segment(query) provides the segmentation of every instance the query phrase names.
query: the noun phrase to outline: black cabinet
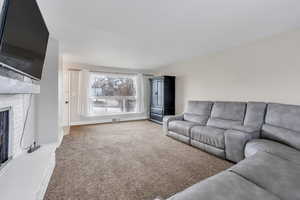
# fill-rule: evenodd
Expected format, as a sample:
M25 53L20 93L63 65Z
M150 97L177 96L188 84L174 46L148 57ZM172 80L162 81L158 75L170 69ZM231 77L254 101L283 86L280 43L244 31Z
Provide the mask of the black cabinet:
M155 77L150 79L151 90L151 94L150 115L150 120L154 121L155 122L162 123L164 115L174 115L175 113L175 77L171 76L162 76L160 77Z

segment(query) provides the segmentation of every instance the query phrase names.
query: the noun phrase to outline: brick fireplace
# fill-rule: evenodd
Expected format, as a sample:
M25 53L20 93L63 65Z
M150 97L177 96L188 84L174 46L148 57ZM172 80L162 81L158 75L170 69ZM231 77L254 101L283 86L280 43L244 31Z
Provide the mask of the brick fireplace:
M26 111L28 107L29 103L29 95L16 94L18 95L0 95L0 111L1 115L0 119L2 135L3 135L4 131L8 131L8 137L3 137L3 139L6 138L6 143L8 140L7 156L9 161L20 155L24 153L24 149L22 149L20 145L23 131ZM35 124L32 123L28 123L27 130L25 134L23 145L25 147L32 143L33 139L34 132L34 128ZM31 116L28 121L33 123L35 119ZM8 127L6 126L8 122ZM3 152L7 153L4 151L0 151ZM1 174L1 168L0 171ZM34 109L33 112L34 114Z

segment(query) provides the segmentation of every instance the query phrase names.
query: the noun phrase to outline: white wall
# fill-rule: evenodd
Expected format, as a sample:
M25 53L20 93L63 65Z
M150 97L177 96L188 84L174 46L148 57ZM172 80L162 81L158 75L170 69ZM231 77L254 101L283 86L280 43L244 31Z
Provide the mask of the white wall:
M58 104L59 102L58 111L58 119L59 123L58 141L59 145L62 142L64 134L64 129L63 131L64 123L64 107L65 103L64 96L64 77L63 58L63 53L58 41L56 41L58 44L58 57L59 61L58 70Z
M41 83L40 81L41 93L37 97L37 127L38 141L43 144L50 143L60 142L62 135L62 128L60 123L61 117L61 104L60 99L61 91L59 91L63 88L59 85L61 77L60 73L62 73L61 66L60 58L59 43L56 39L50 38L49 41L48 46L42 78Z
M160 74L177 75L176 88L176 112L179 113L183 111L185 103L189 100L215 100L238 101L255 101L276 102L292 104L300 104L300 29L299 29L254 42L250 44L214 54L208 56L195 58L191 60L175 64L158 69Z

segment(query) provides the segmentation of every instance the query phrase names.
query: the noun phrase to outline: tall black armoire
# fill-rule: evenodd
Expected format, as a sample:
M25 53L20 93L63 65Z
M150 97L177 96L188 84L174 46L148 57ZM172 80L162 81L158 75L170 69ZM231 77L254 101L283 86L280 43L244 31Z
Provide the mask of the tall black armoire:
M151 90L151 94L150 115L150 120L161 124L163 120L163 117L167 115L174 115L175 113L175 77L171 76L162 76L160 77L155 77L150 79Z

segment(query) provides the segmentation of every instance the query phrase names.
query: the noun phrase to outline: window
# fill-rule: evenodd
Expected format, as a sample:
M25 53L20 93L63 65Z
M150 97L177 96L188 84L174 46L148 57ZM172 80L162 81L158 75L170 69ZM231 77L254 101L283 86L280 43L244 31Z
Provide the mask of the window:
M137 77L134 75L112 74L108 73L91 73L90 78L89 104L89 113L95 115L108 115L126 113L137 113L137 85L136 83Z

